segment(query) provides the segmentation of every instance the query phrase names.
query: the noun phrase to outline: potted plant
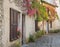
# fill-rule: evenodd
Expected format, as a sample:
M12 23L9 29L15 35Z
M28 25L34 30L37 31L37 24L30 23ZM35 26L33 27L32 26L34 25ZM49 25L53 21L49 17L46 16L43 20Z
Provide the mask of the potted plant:
M17 37L19 38L21 35L20 30L21 29L17 28Z

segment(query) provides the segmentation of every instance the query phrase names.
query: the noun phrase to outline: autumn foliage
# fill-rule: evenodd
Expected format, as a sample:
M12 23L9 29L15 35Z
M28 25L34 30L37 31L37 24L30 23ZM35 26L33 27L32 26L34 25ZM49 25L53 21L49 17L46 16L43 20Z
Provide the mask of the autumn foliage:
M24 0L24 4L23 4L27 9L27 14L30 16L37 16L39 18L36 20L41 21L44 19L45 20L51 19L53 16L55 19L56 15L55 17L56 14L55 7L52 6L47 4L42 4L40 0ZM49 13L48 14L47 7L49 9ZM54 12L54 13L53 14L53 12ZM49 15L50 15L50 16L49 17Z

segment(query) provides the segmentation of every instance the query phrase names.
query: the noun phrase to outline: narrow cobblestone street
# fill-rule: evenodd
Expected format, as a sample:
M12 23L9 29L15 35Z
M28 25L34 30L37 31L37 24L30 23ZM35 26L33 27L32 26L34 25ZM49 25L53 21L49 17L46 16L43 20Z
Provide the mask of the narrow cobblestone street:
M30 43L29 42L28 47L60 47L60 33L55 33L57 34L52 34L46 35L40 38L35 42L34 43Z

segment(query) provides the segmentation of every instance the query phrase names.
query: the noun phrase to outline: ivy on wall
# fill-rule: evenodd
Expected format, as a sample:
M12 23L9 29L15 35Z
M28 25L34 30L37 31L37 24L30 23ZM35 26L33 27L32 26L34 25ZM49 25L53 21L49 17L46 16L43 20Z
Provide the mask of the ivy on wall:
M24 0L25 2L25 6L27 9L27 14L30 16L35 16L36 18L36 20L40 21L45 20L47 20L52 17L49 17L46 6L43 6L42 2L41 4L41 0ZM53 10L54 9L50 9L51 15L55 15L55 11ZM53 11L54 11L54 13L52 13ZM51 10L52 10L52 11L51 11Z
M46 20L48 19L48 15L46 11L46 8L42 5L44 4L40 4L40 1L36 0L33 0L31 5L31 9L34 9L32 8L36 9L36 11L35 15L38 17L35 19L39 21Z

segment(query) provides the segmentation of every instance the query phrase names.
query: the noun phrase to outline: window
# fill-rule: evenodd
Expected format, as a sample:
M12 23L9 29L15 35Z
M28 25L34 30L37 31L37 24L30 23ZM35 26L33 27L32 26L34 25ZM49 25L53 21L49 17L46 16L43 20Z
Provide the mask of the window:
M18 21L18 16L21 14L19 12L13 9L10 9L10 41L12 41L18 39L17 34Z

